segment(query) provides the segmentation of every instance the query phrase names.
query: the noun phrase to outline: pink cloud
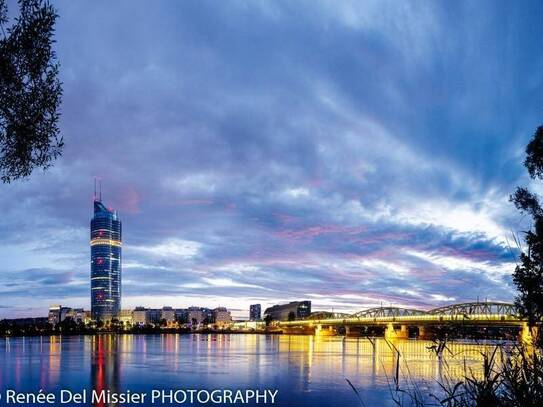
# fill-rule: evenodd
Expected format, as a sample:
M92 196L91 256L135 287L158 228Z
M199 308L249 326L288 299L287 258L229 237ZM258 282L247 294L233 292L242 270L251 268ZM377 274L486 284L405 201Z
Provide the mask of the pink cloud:
M356 227L347 227L336 225L315 225L303 229L295 230L289 229L280 231L273 233L278 237L289 240L310 239L322 235L329 234L333 234L356 235L366 230L366 228L362 226Z
M300 218L292 215L280 213L274 213L273 216L275 216L281 223L286 224L292 224L297 222L301 219Z
M175 203L177 205L187 206L196 205L208 205L213 204L213 200L197 199L186 199L182 200L176 200Z
M134 187L128 186L122 188L117 198L113 203L114 205L114 209L118 209L119 211L128 213L132 214L136 214L141 212L140 205L141 199L140 195Z

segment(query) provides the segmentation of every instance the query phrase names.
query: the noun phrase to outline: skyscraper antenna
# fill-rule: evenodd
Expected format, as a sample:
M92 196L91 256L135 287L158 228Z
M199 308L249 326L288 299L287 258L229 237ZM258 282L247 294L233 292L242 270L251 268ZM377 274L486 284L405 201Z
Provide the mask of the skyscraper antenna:
M99 183L99 200L101 203L102 199L102 183L100 178Z
M93 198L95 202L97 197L96 191L97 193L96 182L96 177L94 177L94 193Z

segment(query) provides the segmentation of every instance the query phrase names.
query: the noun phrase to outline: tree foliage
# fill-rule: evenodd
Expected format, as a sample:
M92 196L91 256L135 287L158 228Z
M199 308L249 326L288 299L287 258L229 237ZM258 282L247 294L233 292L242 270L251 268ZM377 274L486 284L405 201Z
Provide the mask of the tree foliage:
M61 84L58 78L59 66L53 47L54 28L57 17L56 11L47 0L18 0L20 14L9 27L5 27L8 23L6 0L0 0L0 177L4 183L29 176L35 168L49 168L53 161L61 155L64 143L58 127L62 91Z
M536 178L543 179L543 126L540 126L536 131L531 142L527 145L526 152L527 156L524 163L529 173L532 178Z
M516 304L523 316L527 318L530 326L534 326L540 323L543 317L543 210L538 196L525 188L519 187L511 197L511 200L519 210L532 218L533 227L525 233L526 250L520 254L520 262L517 266L513 275L513 280L519 293L516 299ZM532 139L526 148L526 158L524 164L529 174L532 179L543 179L543 125L536 130ZM541 345L541 334L539 340Z

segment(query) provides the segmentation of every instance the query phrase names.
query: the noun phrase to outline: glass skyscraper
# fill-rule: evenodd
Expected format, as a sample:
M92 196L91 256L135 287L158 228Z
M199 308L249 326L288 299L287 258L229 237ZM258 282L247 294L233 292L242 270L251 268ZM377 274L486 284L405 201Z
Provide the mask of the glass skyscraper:
M110 210L103 205L100 199L94 199L94 216L91 221L91 292L91 312L93 320L107 321L119 317L121 305L121 247L122 237L121 222L116 211Z

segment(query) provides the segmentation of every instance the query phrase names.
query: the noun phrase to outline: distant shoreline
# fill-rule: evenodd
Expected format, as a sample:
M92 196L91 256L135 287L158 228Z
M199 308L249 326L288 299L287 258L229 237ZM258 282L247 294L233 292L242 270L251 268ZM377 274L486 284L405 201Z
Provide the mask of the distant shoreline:
M313 334L300 332L292 333L284 333L280 331L238 331L216 330L184 331L164 331L142 332L110 332L106 331L81 333L48 333L32 335L4 335L0 336L0 340L7 340L11 338L27 338L50 337L107 336L148 336L171 335L243 335L301 336L314 336ZM443 340L453 343L471 343L480 344L488 342L491 343L515 343L516 341L511 339L497 338L473 338L451 337ZM329 338L358 339L368 339L370 340L385 339L381 336L356 336L333 335L324 337ZM412 337L402 340L411 341L419 341L434 342L440 339L428 339L420 340L417 338Z
M118 336L129 335L158 335L171 334L182 335L205 334L249 335L253 334L264 335L292 335L290 334L285 334L279 331L240 331L218 330L202 330L198 331L176 330L166 330L156 331L152 331L124 332L107 331L93 332L74 332L67 333L55 332L35 334L22 334L0 335L0 339L18 338L25 337L31 338L38 337L44 337L63 336L67 337L82 336L120 335ZM312 336L310 333L297 333L294 335Z

